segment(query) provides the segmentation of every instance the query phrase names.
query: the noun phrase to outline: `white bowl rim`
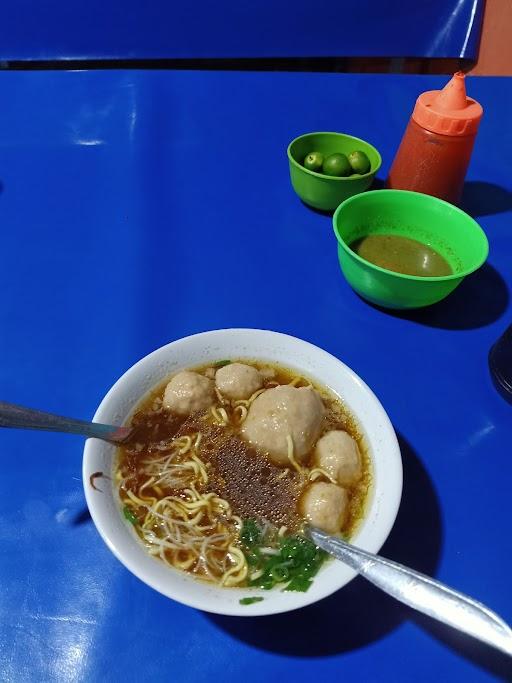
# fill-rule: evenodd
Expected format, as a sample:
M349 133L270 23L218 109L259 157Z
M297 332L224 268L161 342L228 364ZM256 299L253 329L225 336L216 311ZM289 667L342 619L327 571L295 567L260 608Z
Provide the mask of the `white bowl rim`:
M93 420L99 422L112 422L113 416L124 422L144 395L161 380L184 368L227 357L265 360L293 368L294 363L287 360L291 353L301 353L302 362L294 367L340 395L339 385L345 383L353 394L341 396L350 409L354 402L375 417L375 422L368 425L359 413L353 413L369 442L374 478L370 500L365 517L352 540L358 546L370 552L377 553L389 535L397 515L401 499L403 471L399 445L389 417L373 392L359 376L339 359L311 343L283 333L259 329L229 328L203 332L178 339L157 349L134 364L116 381L99 405ZM304 607L330 595L345 585L357 575L355 571L335 561L325 564L307 593L287 593L275 589L269 592L252 589L217 588L166 566L149 555L129 524L122 518L119 504L114 498L112 487L107 491L104 485L101 497L88 483L92 473L111 466L114 447L96 439L88 439L84 447L83 466L83 483L86 500L94 524L109 549L125 567L142 581L162 594L186 605L217 614L243 616L254 616L276 614ZM193 362L180 362L179 358L192 346L204 349L204 356ZM227 346L226 340L243 350L255 345L263 350L259 352L220 353L218 349ZM147 385L127 400L126 389L139 375ZM259 595L267 599L247 606L240 605L238 599L246 595ZM335 367L340 376L328 382L318 376L321 367L327 373ZM317 367L317 373L303 366L306 358ZM150 368L160 377L156 380L146 371ZM126 402L119 405L121 398Z

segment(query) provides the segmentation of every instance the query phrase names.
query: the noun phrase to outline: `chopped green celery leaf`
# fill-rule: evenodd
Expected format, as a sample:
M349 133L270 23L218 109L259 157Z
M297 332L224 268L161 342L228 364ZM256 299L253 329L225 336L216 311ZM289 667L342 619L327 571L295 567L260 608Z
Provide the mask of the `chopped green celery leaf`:
M307 562L306 561L305 566L311 566L313 567L321 565L326 558L322 556L318 555L316 555L316 556Z
M305 549L303 555L304 560L306 563L310 562L314 560L316 556L316 548L311 548L313 549Z
M290 577L290 570L286 566L282 564L278 564L273 567L270 572L271 578L277 583L281 583L287 581Z
M231 364L231 360L226 360L220 360L214 363L212 367L219 368L223 367L229 364Z
M124 516L131 524L136 525L138 524L138 519L130 508L129 506L124 506L123 511Z
M264 568L269 571L275 566L282 564L283 561L280 555L262 555L262 559L264 560Z
M244 551L248 564L261 570L260 576L248 584L268 591L278 584L288 583L283 590L306 592L312 583L312 578L316 575L328 555L308 540L301 536L290 536L279 539L279 553L272 555L263 554L259 547L263 542L261 531L255 520L249 519L244 521L241 535L244 546Z
M292 579L284 589L286 591L306 592L312 584L312 580L299 575Z
M267 568L264 566L262 569L262 573L258 578L253 580L255 583L260 584L260 583L269 581L273 582L273 580Z
M248 605L260 602L264 600L264 598L262 597L255 596L253 597L246 597L239 600L240 605Z
M243 544L248 547L258 546L261 542L261 530L260 528L254 519L247 519L243 521L242 530L240 536Z
M288 536L290 537L285 537L281 543L281 552L282 556L291 559L297 559L303 561L313 557L316 553L316 546L305 538L297 536Z
M275 584L273 580L263 576L253 580L248 584L252 587L257 587L265 590L269 590L273 588Z
M261 557L257 548L251 551L247 551L245 554L246 559L249 566L256 566L259 564Z
M285 536L280 539L281 554L286 555L294 555L298 546L297 541L297 536Z
M320 567L320 564L309 564L302 568L300 572L304 577L309 578L315 576L318 571Z

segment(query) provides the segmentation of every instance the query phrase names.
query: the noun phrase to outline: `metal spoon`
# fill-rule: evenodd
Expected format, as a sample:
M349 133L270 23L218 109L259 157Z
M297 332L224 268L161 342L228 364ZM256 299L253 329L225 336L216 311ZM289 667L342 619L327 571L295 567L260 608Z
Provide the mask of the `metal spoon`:
M87 437L95 437L110 442L119 443L127 440L132 431L130 428L90 422L64 417L49 413L31 409L6 402L0 402L0 427L32 429L80 434Z
M331 536L316 528L309 528L306 532L315 544L355 570L362 576L382 590L403 603L439 621L449 625L486 643L512 657L512 630L498 615L481 603L427 576L393 561L360 549L336 537Z

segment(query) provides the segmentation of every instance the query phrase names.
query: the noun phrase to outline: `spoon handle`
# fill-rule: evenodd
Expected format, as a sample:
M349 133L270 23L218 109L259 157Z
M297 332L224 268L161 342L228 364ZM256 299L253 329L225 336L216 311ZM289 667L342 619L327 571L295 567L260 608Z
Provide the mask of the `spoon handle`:
M308 533L315 544L354 569L366 579L399 601L431 617L449 625L486 643L512 656L512 632L508 625L495 613L481 603L427 576L398 563L362 550L338 538L329 535L317 529L310 528Z
M79 434L89 437L94 437L109 441L120 442L126 439L131 430L125 427L118 427L99 423L95 423L64 417L49 413L31 409L6 402L0 402L0 427L31 429Z

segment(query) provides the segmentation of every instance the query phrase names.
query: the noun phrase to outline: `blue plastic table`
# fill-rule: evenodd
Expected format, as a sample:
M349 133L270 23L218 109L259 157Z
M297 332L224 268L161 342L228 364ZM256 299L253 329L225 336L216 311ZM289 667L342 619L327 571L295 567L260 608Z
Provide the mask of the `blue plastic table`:
M104 72L3 72L0 114L0 354L1 399L87 419L116 378L140 357L171 340L202 330L235 326L269 328L297 335L330 351L358 372L378 394L399 432L404 464L404 496L397 522L382 552L478 598L512 622L510 503L510 445L512 409L495 391L488 376L487 351L510 321L509 287L512 281L512 199L510 182L512 79L471 79L467 90L484 104L485 114L468 177L465 206L480 222L490 238L490 262L443 303L423 311L397 316L369 306L354 294L340 275L330 217L305 208L290 188L285 150L290 138L310 130L340 130L371 140L382 152L384 177L418 93L446 82L435 77L259 73ZM212 616L177 604L140 583L113 557L95 530L85 507L81 478L81 437L6 430L0 431L0 680L14 682L246 681L480 681L511 677L512 665L503 655L419 616L358 579L332 597L299 612L266 618L242 619Z
M402 0L388 0L384 3L377 0L281 0L195 0L187 2L126 0L13 0L3 3L0 19L0 60L138 59L259 58L364 57L443 57L476 59L485 0L419 0L405 4Z

